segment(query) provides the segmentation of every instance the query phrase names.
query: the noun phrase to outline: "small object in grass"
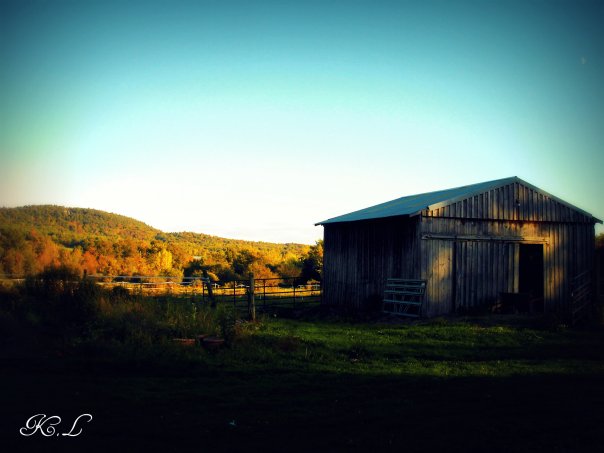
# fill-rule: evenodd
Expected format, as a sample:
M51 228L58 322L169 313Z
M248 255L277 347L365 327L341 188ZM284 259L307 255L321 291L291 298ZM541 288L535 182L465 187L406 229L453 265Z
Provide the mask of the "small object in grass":
M180 344L184 346L194 346L196 342L197 341L193 338L174 338L173 341L175 343Z
M233 427L236 427L236 422L237 421L233 420L229 422L229 425Z
M224 343L224 339L216 337L207 337L203 339L202 346L207 349L210 350L216 350L220 348Z

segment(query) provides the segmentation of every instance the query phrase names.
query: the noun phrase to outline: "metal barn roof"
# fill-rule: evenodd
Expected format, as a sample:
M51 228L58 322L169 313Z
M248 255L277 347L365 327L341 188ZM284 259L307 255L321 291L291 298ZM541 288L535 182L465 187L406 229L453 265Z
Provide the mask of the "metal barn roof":
M589 213L569 204L514 176L512 177L495 180L449 189L403 197L373 206L319 222L315 225L321 225L342 222L351 222L355 221L417 214L425 209L432 209L465 199L478 194L486 192L492 189L517 182L527 186L573 209L592 217ZM594 218L596 222L602 222L598 220Z

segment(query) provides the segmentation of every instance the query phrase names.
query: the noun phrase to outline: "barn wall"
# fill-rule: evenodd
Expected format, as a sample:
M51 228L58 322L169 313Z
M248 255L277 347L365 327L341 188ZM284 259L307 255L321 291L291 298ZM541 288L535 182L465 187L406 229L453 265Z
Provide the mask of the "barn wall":
M425 313L430 316L496 302L500 292L518 292L519 243L544 243L544 291L545 307L548 311L568 308L572 277L592 268L594 231L592 223L567 223L473 220L448 218L422 217L420 230L421 244L421 276L428 280L425 307Z
M484 219L522 221L569 222L592 223L593 218L573 208L557 199L531 187L515 182L450 204L426 211L423 215L431 217L447 217L471 219Z
M408 278L419 278L418 218L409 219L399 218L331 224L324 225L323 302L328 305L343 306L350 308L367 308L373 303L378 303L382 300L385 280L389 277Z

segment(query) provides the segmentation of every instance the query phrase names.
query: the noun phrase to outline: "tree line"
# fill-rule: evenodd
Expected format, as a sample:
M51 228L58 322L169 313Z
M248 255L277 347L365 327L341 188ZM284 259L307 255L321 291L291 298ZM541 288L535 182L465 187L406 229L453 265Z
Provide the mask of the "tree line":
M165 233L133 219L92 209L68 208L57 206L29 206L20 208L0 208L0 273L15 275L32 275L40 273L50 267L62 266L80 273L110 275L164 275L179 277L200 275L205 269L213 279L225 280L246 278L251 271L258 278L282 278L302 276L303 280L320 280L323 251L322 240L311 246L302 244L279 244L228 239L202 234L188 232L178 233Z

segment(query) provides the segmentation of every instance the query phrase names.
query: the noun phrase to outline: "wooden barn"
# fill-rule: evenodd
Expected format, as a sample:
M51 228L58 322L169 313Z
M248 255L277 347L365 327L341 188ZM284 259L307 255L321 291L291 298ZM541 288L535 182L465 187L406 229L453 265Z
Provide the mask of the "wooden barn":
M482 306L493 306L509 295L530 295L533 309L569 313L589 298L594 258L595 223L602 223L590 214L516 177L512 177L456 188L404 197L317 223L324 226L323 303L353 309L376 308L384 298L385 281L389 278L426 280L422 315L428 316L467 311Z

